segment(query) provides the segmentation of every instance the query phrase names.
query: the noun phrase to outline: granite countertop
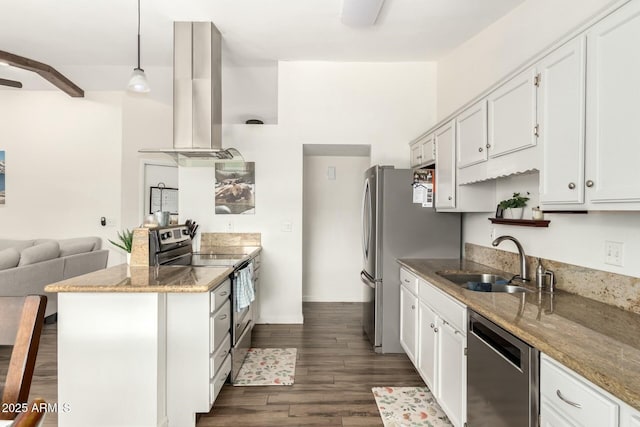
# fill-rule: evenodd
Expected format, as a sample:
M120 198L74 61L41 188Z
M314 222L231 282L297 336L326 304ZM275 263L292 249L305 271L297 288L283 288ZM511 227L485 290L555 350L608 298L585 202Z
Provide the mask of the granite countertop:
M400 264L485 317L627 403L640 411L640 315L612 306L559 290L552 294L545 292L531 292L514 294L477 292L465 289L439 276L436 272L484 272L498 274L508 278L513 275L473 262L460 260L400 259Z
M183 266L169 266L151 267L145 266L133 267L126 264L122 264L58 282L45 286L45 291L50 292L107 292L140 293L148 292L161 293L188 293L207 292L213 289L223 282L233 271L233 267L205 267Z

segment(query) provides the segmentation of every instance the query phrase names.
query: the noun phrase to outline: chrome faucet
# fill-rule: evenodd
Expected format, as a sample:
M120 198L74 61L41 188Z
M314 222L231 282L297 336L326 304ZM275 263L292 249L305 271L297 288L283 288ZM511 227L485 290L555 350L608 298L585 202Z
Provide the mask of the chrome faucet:
M529 281L527 271L526 256L523 248L519 241L515 238L507 235L497 237L492 243L492 246L497 247L502 241L506 240L510 240L515 243L519 253L520 261L520 273L519 278L523 281Z

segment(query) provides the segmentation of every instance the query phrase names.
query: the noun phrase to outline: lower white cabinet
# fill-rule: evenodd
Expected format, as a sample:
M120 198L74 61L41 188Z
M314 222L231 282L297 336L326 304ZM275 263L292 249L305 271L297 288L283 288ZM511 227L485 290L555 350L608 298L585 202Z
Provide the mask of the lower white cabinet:
M423 379L431 391L437 390L436 377L436 356L438 323L438 319L434 311L420 300L419 305L419 344L418 363L417 368Z
M437 396L440 404L449 417L451 422L456 426L462 426L466 420L466 358L465 354L466 342L466 337L459 331L453 328L450 324L443 319L437 333L438 337L438 354L437 358L438 362L438 375L440 379L437 386Z
M466 321L467 315L466 306L446 294L422 279L418 279L418 293L417 297L403 285L401 289L401 343L423 379L453 425L457 427L463 427L466 421Z
M400 336L401 344L411 361L416 364L417 333L418 313L418 298L404 284L400 286L401 299Z
M607 396L604 391L584 378L542 353L540 359L540 406L541 426L554 426L615 427L619 426L619 410L620 406L612 396Z

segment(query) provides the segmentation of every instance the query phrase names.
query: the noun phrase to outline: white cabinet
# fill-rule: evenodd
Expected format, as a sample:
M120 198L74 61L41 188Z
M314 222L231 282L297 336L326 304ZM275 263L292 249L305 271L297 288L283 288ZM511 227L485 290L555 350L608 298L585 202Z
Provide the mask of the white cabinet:
M231 284L228 279L210 292L194 293L169 293L167 297L167 413L169 420L169 427L195 426L195 414L202 412L209 412L220 390L231 370L230 346Z
M460 169L479 163L484 162L488 159L487 132L487 100L482 101L470 107L456 117L457 147L457 167Z
M455 192L456 188L455 145L455 121L453 120L436 130L435 135L436 159L436 177L435 204L436 208L456 208L456 196Z
M615 203L614 209L640 209L640 180L633 178L637 176L637 165L640 158L640 109L638 105L638 96L640 89L640 51L637 44L640 39L640 2L630 2L595 25L587 33L587 98L586 121L586 170L585 174L586 196L590 204L589 208L594 210L612 208L606 204Z
M438 373L437 375L440 379L437 386L439 400L440 404L449 417L453 425L462 426L466 420L466 358L465 354L466 340L461 331L459 331L443 319L438 330Z
M418 344L419 348L417 369L440 405L455 427L463 426L466 421L466 327L467 311L465 306L436 288L424 280L419 279L418 297L419 301L419 313Z
M585 93L585 37L578 37L551 53L539 63L540 78L538 96L538 116L540 128L540 143L543 149L543 164L540 173L540 202L544 209L553 209L555 205L572 205L584 203L584 165Z
M427 135L422 136L414 141L410 143L411 158L411 167L427 166L433 164L435 160L435 155L434 134L432 133Z
M488 95L488 124L489 156L493 158L537 145L536 116L536 89L535 80L537 71L533 68L521 73Z
M421 300L419 303L419 343L418 362L417 369L430 390L437 391L436 376L436 356L438 324L437 317L432 309Z
M619 404L596 386L585 379L544 354L540 355L540 407L541 425L562 426L566 425L588 427L619 427Z
M418 315L418 298L403 284L400 288L401 300L400 313L400 342L410 360L415 364L416 360Z

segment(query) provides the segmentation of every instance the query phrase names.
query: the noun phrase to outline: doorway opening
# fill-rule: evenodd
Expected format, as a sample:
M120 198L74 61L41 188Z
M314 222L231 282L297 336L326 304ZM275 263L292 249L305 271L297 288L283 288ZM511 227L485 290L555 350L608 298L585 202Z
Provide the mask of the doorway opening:
M364 173L369 167L371 160L371 145L305 144L303 148L303 285L302 293L304 302L363 302L365 295L359 276L362 264L361 231L361 216Z

